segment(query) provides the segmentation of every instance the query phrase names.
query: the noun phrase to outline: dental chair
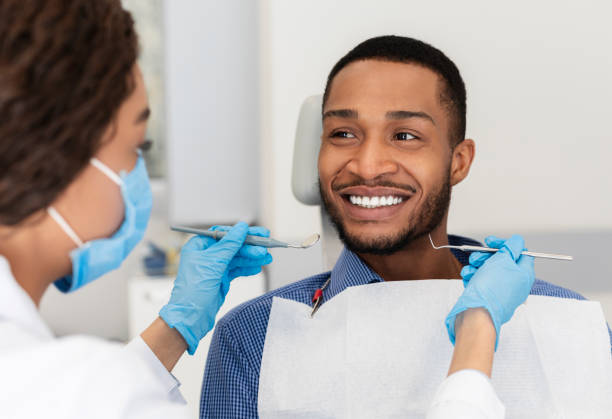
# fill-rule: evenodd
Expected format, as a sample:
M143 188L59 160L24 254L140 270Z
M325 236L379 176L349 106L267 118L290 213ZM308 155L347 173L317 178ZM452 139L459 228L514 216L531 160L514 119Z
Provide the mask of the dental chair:
M306 205L320 206L321 222L321 244L324 269L332 269L342 250L343 246L332 223L321 202L318 183L318 169L317 165L322 133L322 95L315 95L305 99L301 108L297 124L293 158L292 175L292 191L297 200Z

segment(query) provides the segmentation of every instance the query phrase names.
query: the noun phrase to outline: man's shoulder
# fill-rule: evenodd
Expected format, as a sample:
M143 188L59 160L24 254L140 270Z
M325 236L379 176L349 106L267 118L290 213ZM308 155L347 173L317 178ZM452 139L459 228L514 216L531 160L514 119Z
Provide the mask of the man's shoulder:
M580 294L572 290L537 279L536 279L533 286L530 295L537 295L555 297L567 299L586 300L586 298ZM608 325L608 331L610 339L611 351L612 349L612 330Z
M574 291L539 279L536 279L532 287L530 294L533 295L537 295L555 297L570 299L584 300L587 299L580 294Z
M245 302L234 308L230 311L218 322L217 327L226 328L242 328L247 323L251 330L253 326L262 324L267 325L269 315L272 303L274 297L282 298L304 303L305 304L310 304L314 291L322 285L330 276L330 272L325 272L289 284L266 293L260 296Z

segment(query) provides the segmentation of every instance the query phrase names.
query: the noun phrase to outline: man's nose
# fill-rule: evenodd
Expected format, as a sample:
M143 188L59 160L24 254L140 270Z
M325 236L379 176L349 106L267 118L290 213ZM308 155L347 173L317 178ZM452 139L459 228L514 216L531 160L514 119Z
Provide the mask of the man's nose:
M393 148L380 139L372 138L368 138L361 143L346 168L356 175L364 179L374 179L383 175L393 174L397 171L398 166L394 159L393 152Z

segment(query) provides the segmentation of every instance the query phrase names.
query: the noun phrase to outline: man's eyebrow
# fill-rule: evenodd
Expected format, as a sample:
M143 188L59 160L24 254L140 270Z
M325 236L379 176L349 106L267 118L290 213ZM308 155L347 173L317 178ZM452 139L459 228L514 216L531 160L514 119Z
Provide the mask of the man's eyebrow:
M395 111L390 111L386 113L386 118L389 119L399 120L400 119L419 118L429 120L433 125L437 125L436 124L433 118L428 114L424 112L418 111L414 111L399 110Z
M141 112L138 116L135 121L135 124L137 124L145 122L149 119L151 112L150 108L148 107L142 111Z
M353 119L358 119L358 112L354 110L350 109L340 109L336 110L330 110L323 113L323 119L327 118L328 117L335 117Z

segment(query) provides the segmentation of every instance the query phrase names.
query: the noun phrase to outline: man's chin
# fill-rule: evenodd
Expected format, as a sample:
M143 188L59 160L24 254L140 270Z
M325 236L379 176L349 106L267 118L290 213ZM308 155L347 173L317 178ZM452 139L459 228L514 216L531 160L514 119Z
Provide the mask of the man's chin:
M412 236L411 232L404 232L404 234L395 234L368 236L352 234L343 229L338 229L341 240L346 247L354 253L363 254L388 255L392 254L404 248L410 240L409 237Z
M325 209L329 215L331 221L335 226L341 240L347 248L355 253L383 255L389 255L404 249L414 242L433 230L442 223L450 203L450 173L438 192L428 195L420 208L415 208L411 215L405 214L401 217L402 224L399 216L392 219L366 222L351 220L333 202L324 192L320 186L321 197Z

